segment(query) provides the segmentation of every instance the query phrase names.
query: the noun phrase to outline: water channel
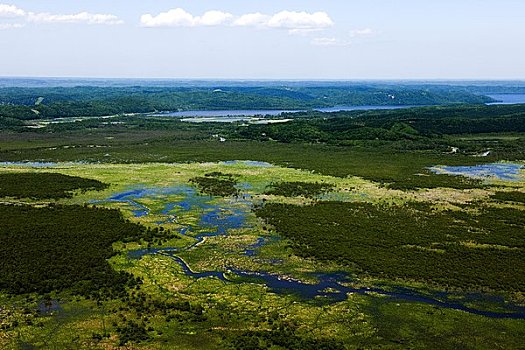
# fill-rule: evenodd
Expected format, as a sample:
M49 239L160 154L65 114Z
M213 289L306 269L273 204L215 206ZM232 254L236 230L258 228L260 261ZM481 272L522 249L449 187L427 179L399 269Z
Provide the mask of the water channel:
M165 188L137 188L113 195L106 201L127 203L133 207L134 215L138 217L151 214L150 210L136 201L144 198L155 199L171 193L184 196L182 200L166 203L160 214L173 217L195 210L201 214L197 226L188 225L180 229L179 233L194 238L194 242L185 248L148 248L130 251L127 256L132 259L139 259L145 255L156 254L168 257L181 266L183 273L193 278L216 278L226 282L239 283L231 278L232 274L263 284L271 291L278 294L292 294L304 300L323 300L329 302L338 302L346 300L349 294L355 293L365 295L377 294L390 297L392 301L400 300L424 303L440 307L454 309L493 318L525 319L525 308L506 302L503 297L478 293L421 292L409 288L381 285L370 287L353 287L349 274L345 272L324 273L318 272L310 274L318 282L308 283L289 277L262 271L248 271L226 266L224 271L194 271L179 255L181 251L192 249L204 242L207 237L227 235L229 230L249 227L247 220L252 213L252 203L240 196L220 204L214 204L212 197L200 195L195 189L189 186L177 186ZM258 255L258 249L278 239L277 237L259 237L255 243L245 248L244 255L256 259ZM497 306L498 311L483 310L468 306L480 302ZM272 263L279 264L283 262L276 260ZM198 234L191 234L198 231Z

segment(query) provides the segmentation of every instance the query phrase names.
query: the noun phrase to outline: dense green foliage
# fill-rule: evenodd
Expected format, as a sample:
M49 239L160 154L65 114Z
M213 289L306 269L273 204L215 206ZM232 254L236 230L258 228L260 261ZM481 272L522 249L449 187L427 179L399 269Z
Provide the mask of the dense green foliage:
M479 179L470 178L462 176L456 176L452 178L448 175L442 174L435 174L430 172L426 169L422 169L422 172L417 174L408 174L403 178L392 178L391 180L387 179L382 180L388 188L402 190L412 190L420 188L437 188L444 187L458 189L463 189L482 188L487 186L483 184L483 181Z
M138 323L132 320L128 320L125 324L116 328L116 331L119 336L119 345L123 346L129 343L138 343L150 339L146 328L143 323Z
M190 181L196 184L201 192L208 195L213 196L232 196L238 194L238 190L235 186L237 182L231 174L224 174L219 172L207 173L204 177L196 177L191 179Z
M151 322L153 317L161 318L168 324L172 322L176 323L180 322L186 324L194 322L200 323L206 320L206 316L203 311L203 307L197 303L192 304L186 300L185 302L177 296L167 299L163 298L160 300L157 296L153 296L140 290L132 290L128 293L121 296L120 300L126 303L124 307L115 308L110 311L118 315L119 321L113 324L114 329L119 339L119 345L134 344L150 340L153 332L155 323ZM94 334L95 340L100 340L105 336L102 334ZM134 315L131 319L129 316L129 311Z
M101 190L107 188L108 185L96 180L73 176L71 176L55 173L4 173L0 175L0 197L30 198L33 199L48 199L71 198L75 190L85 191L92 190Z
M312 198L316 196L330 191L333 187L332 185L324 183L292 182L282 182L271 184L269 189L264 193L274 195L279 195L289 197L295 197L302 196L308 198Z
M238 350L260 350L276 348L278 349L301 350L341 350L345 349L344 345L339 341L332 339L319 339L298 335L296 331L297 326L280 325L269 331L251 331L235 336L231 343L233 349Z
M507 105L483 106L426 107L397 110L338 112L326 114L315 112L299 113L292 115L296 118L290 123L283 124L255 125L238 129L238 134L243 138L259 140L276 140L282 142L320 142L343 145L352 145L351 141L360 140L371 140L398 141L405 140L422 144L428 143L428 139L439 135L502 132L525 132L525 105Z
M515 191L505 192L499 191L490 197L492 198L499 201L503 201L521 203L525 203L525 193L523 192Z
M111 243L130 237L140 238L146 230L142 227L125 221L117 210L76 206L55 206L41 207L6 205L0 205L0 239L2 243L0 249L0 289L11 293L20 294L33 292L46 293L51 291L69 289L82 295L104 297L118 295L124 292L126 286L136 283L134 278L126 273L116 272L106 261L114 254Z
M354 265L364 273L391 278L413 279L452 287L480 289L486 287L497 290L510 290L519 291L525 289L525 276L521 273L525 268L525 237L524 233L525 219L522 211L516 209L483 207L467 208L461 211L434 211L429 205L413 203L403 206L379 206L368 203L322 202L314 205L302 206L269 203L257 210L256 214L275 226L278 232L290 239L297 254L322 260L334 260L344 264Z
M119 87L97 87L91 86L24 88L0 88L0 117L7 117L25 120L29 119L113 115L123 113L140 113L169 110L264 109L305 109L343 105L429 105L459 103L482 103L491 101L490 98L448 87L380 86L367 84L326 86L264 87L260 86L176 87L155 87L141 86Z

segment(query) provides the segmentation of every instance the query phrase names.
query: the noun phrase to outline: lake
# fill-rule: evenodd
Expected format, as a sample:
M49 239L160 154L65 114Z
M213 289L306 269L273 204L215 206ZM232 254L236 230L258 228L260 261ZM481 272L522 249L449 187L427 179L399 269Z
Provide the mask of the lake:
M205 118L231 117L230 122L241 121L248 121L248 119L243 117L278 116L284 113L294 113L307 111L298 109L280 110L270 109L266 110L257 109L259 110L208 110L198 111L162 112L154 114L150 114L150 116L164 116L187 118L183 121L196 122L203 122ZM418 107L414 105L384 105L380 106L366 105L361 106L338 106L313 109L316 111L330 113L328 112L347 111L385 110L394 109L400 109ZM213 122L217 120L209 120Z
M509 104L525 104L525 94L492 94L490 95L486 95L500 102L497 102L493 103L489 103L488 105Z

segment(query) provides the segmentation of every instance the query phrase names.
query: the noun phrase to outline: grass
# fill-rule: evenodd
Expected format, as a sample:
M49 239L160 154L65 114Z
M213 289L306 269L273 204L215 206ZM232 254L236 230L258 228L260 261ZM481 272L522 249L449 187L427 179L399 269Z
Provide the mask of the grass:
M90 133L71 132L56 134L17 134L18 138L26 139L26 143L14 138L12 134L0 133L0 161L40 160L51 161L81 161L111 163L140 163L159 162L163 163L184 162L213 162L229 160L260 160L283 166L307 170L322 174L341 177L356 176L382 183L396 185L403 189L442 187L480 187L476 182L461 183L448 177L431 173L425 169L436 164L449 165L471 165L499 160L503 156L494 151L489 157L479 158L458 154L449 154L438 151L401 151L393 149L389 144L379 143L368 146L361 145L342 147L312 144L285 144L273 142L239 141L218 142L211 138L211 134L197 139L188 139L174 131L126 131L91 130ZM415 176L422 173L426 176Z

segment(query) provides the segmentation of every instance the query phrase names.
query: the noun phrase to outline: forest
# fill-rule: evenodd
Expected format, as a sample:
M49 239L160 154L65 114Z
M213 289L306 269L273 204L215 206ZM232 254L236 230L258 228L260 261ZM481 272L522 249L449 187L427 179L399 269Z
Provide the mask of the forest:
M0 197L6 197L38 199L48 199L71 198L74 191L84 192L90 190L101 190L106 189L108 185L96 180L54 173L37 174L24 172L26 173L4 173L0 174Z
M288 182L272 183L266 191L265 194L274 195L278 195L288 197L297 197L302 196L308 198L313 198L319 195L327 192L333 188L333 186L329 184L321 183L311 183L295 181L296 182Z
M196 184L201 192L208 195L213 196L232 196L238 194L238 190L235 186L237 182L232 174L226 174L219 172L213 172L204 175L206 176L193 178L189 181Z
M255 213L275 227L278 232L291 240L294 252L302 256L328 261L335 261L355 267L363 274L421 281L447 288L458 288L482 290L486 288L494 290L521 291L525 289L525 280L522 272L525 268L525 262L523 258L525 217L521 210L508 208L466 207L461 210L435 211L428 204L408 203L401 205L377 205L366 203L321 202L313 205L301 206L273 203L266 204Z
M351 141L360 140L405 141L420 145L439 136L448 135L508 132L525 132L525 105L497 106L465 106L427 107L385 111L362 111L325 113L312 112L292 114L295 118L292 123L267 125L254 125L237 129L240 136L248 139L265 140L276 140L282 142L319 142L343 145L351 145Z
M525 203L525 195L523 192L515 191L510 191L502 192L504 191L499 191L490 197L498 201L509 202L521 203Z
M131 274L115 271L106 260L115 254L111 243L131 237L138 239L147 231L139 225L125 221L119 211L100 208L91 208L80 206L70 206L52 205L45 207L35 207L28 205L0 205L0 235L2 242L0 249L0 289L17 294L23 294L35 292L42 294L54 291L66 290L88 297L105 298L118 296L125 292L126 288L136 284L137 280Z

